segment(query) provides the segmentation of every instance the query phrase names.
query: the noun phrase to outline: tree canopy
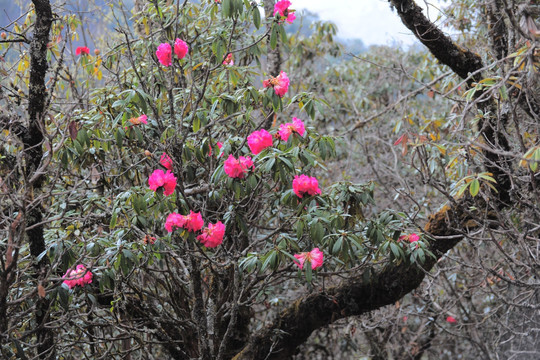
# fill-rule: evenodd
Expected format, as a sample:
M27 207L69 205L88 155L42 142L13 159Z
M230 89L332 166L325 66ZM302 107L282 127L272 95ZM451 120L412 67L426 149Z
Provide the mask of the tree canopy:
M423 49L376 46L352 55L336 38L337 28L309 13L303 18L290 1L210 0L88 4L87 11L40 0L21 8L25 15L0 23L0 334L0 353L4 359L125 359L318 359L367 358L373 359L538 358L539 349L540 140L540 52L539 7L532 1L456 1L444 7L441 19L430 19L413 0L388 0L396 16L422 44Z

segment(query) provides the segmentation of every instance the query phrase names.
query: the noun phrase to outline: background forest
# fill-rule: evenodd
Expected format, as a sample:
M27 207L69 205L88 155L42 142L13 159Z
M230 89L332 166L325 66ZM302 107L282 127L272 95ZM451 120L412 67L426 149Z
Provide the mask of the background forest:
M413 0L388 0L396 16L388 22L401 21L420 42L409 49L340 41L334 24L319 21L316 14L294 12L294 1L205 0L94 2L1 1L0 40L0 353L1 359L539 359L540 355L540 90L540 6L533 0L456 0L444 6L441 19L429 19Z

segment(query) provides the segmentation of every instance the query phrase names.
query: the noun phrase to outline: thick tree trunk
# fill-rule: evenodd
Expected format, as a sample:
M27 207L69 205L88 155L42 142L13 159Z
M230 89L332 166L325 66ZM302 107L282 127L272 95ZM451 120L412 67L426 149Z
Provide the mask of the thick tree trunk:
M44 138L46 109L45 108L47 90L45 84L45 78L48 68L46 57L47 47L53 18L51 6L48 0L33 0L36 13L36 20L34 28L34 35L30 45L30 74L28 99L29 103L28 108L29 122L27 132L23 135L25 166L25 175L27 183L27 190L25 202L26 222L26 234L30 247L30 252L35 260L46 248L44 239L43 218L43 209L36 199L41 193L44 177L42 173L38 173L43 153L42 147ZM46 326L49 321L50 299L38 296L35 303L35 313L38 357L42 359L54 359L56 355L54 345L54 332ZM47 279L50 268L49 258L44 256L35 263L35 270L36 286L46 287Z
M266 69L267 75L274 76L278 76L280 72L281 65L282 63L280 50L280 46L279 41L276 46L273 50L270 45L270 38L268 38L267 45L267 58ZM264 0L264 5L265 15L268 22L269 19L273 19L273 15L275 0ZM270 34L270 30L274 22L269 22L267 25L267 30Z

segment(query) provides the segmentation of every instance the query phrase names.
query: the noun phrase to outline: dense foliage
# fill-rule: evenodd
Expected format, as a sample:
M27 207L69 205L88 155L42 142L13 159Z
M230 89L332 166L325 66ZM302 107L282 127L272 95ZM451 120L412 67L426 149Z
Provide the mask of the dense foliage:
M361 55L346 55L332 23L314 22L310 31L288 27L301 21L287 0L278 2L273 13L263 15L263 3L240 0L139 2L98 7L107 36L92 35L83 14L57 7L47 16L48 0L35 0L24 16L1 27L0 150L0 352L3 358L92 358L259 359L262 353L273 358L301 357L337 358L484 358L538 356L538 244L540 231L539 188L538 33L534 33L536 6L503 7L499 1L480 3L477 10L464 0L449 5L447 26L460 31L452 40L467 47L456 50L465 60L446 60L444 51L426 45L442 64L425 50L373 47ZM394 0L397 14L407 26L413 2ZM463 75L464 65L476 65ZM514 17L529 15L524 23ZM277 64L279 72L268 73Z

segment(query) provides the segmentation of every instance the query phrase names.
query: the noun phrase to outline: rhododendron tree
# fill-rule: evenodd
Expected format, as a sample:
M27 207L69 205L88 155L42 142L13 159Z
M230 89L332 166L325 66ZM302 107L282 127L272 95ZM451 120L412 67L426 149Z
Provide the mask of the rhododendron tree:
M112 3L103 9L88 2L88 11L105 23L96 28L84 14L69 14L69 6L52 5L48 0L34 0L2 26L0 81L0 358L57 358L289 359L301 352L303 357L333 358L457 356L474 353L474 357L509 357L520 339L534 327L536 236L539 221L537 174L537 46L527 2L520 0L524 23L508 17L514 5L498 9L499 2L482 2L453 38L446 37L411 0L389 2L422 44L432 49L438 61L416 48L373 47L358 57L335 58L345 49L335 40L336 26L318 20L297 32L293 1L204 1ZM448 330L451 319L466 319L457 339ZM67 55L83 42L101 51L79 51L80 58ZM463 13L464 0L449 4L452 16ZM481 18L487 21L472 38L466 31ZM496 328L496 319L504 319L505 327ZM453 39L468 39L458 47Z

